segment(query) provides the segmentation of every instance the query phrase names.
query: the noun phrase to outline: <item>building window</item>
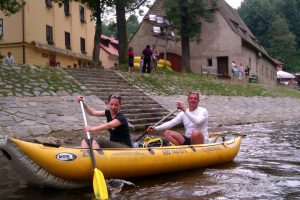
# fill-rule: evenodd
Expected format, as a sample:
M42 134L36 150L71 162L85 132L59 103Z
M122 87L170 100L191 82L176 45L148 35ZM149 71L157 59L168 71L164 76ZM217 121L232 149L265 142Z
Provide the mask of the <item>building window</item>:
M64 11L66 16L69 16L70 15L69 4L69 0L67 0L64 4Z
M85 39L84 38L80 38L81 52L84 54L86 54L85 45Z
M46 25L46 39L49 45L53 45L54 44L53 41L53 36L52 27L48 25Z
M81 22L85 22L85 16L84 7L80 6L79 5L80 18Z
M52 6L52 0L45 0L45 3L48 8L51 8Z
M0 37L4 36L3 35L3 19L0 19Z
M69 50L71 49L70 40L70 33L69 32L65 32L65 45L66 49L70 49Z
M212 66L212 58L208 58L207 61L207 66Z

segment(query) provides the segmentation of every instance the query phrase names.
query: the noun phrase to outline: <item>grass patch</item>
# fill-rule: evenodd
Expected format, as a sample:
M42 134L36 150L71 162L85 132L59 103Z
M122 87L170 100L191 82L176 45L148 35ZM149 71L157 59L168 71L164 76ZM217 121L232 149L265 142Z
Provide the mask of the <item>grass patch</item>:
M164 69L160 69L157 71L153 72L150 74L142 74L139 72L124 73L124 77L133 84L138 86L145 91L149 93L154 93L166 95L173 95L177 94L184 95L189 91L197 91L205 95L237 96L258 96L281 97L285 97L300 98L300 92L294 89L286 88L279 86L269 86L258 84L235 82L230 81L226 80L217 79L213 77L207 76L203 76L195 74L189 73L181 73Z

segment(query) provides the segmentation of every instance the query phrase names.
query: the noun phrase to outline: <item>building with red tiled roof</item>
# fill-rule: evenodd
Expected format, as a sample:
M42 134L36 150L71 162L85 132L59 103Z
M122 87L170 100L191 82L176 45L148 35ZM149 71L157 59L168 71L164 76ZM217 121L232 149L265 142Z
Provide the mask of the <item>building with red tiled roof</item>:
M114 37L110 37L103 35L101 35L100 46L100 60L102 64L102 68L103 67L106 69L111 68L119 64L118 57L119 57L118 52L118 42Z
M255 75L259 78L259 82L263 84L276 85L276 69L277 63L271 58L263 47L255 37L234 9L223 0L218 0L218 8L216 12L212 23L201 21L201 41L190 41L190 62L192 72L200 74L204 72L212 74L216 74L223 77L232 76L231 67L231 62L235 61L238 65L242 64L250 67L250 76ZM156 0L145 16L134 36L130 40L129 45L135 49L136 55L140 54L147 44L151 45L156 44L159 51L161 53L160 58L164 57L165 50L167 59L171 61L173 70L181 71L181 44L180 40L169 41L166 47L164 47L165 42L159 39L152 31L154 26L157 26L157 23L149 20L149 16L152 15L163 17L165 16L164 5L164 0ZM209 9L212 1L206 0L206 8Z

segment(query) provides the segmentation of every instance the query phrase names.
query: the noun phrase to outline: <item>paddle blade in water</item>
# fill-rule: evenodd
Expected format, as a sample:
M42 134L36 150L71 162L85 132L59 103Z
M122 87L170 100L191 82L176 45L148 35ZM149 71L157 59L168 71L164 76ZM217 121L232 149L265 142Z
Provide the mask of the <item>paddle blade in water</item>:
M103 200L108 199L108 193L106 183L104 176L102 172L96 168L95 167L94 172L93 183L94 193L96 197L96 199L100 199Z

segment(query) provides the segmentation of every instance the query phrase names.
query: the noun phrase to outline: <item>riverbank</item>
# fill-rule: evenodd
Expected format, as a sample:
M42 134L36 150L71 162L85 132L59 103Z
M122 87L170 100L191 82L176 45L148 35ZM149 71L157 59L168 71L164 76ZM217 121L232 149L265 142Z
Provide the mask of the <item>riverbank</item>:
M62 138L64 134L69 135L76 132L80 132L83 125L82 115L79 104L74 100L76 95L72 96L51 96L29 97L0 97L0 125L1 135L7 135L19 138L29 138L43 136L50 136L56 132L60 132ZM209 116L209 128L212 129L233 125L254 123L269 122L296 121L300 121L300 100L292 98L251 97L237 97L215 96L201 96L200 105L208 110ZM158 96L152 95L151 97L157 101L167 109L173 112L176 101L186 102L186 96L181 95L165 96ZM95 96L86 96L86 103L92 107L99 109L106 109L105 103L100 100ZM104 122L105 118L99 118L88 116L88 124L98 124ZM103 134L103 137L107 137L107 134ZM80 134L75 136L80 138Z
M61 69L55 68L20 65L6 66L8 65L0 65L0 134L20 138L26 138L53 135L53 133L72 134L79 133L78 137L83 134L80 131L83 125L82 115L79 104L75 101L75 97L79 95L85 96L86 102L90 107L97 109L106 109L105 103L95 96L76 80ZM211 96L202 95L200 105L208 110L209 116L209 126L210 130L224 126L264 122L300 121L300 99L288 97L260 97L256 96L250 97L209 95ZM148 95L170 111L174 110L176 101L186 102L186 96L177 94L168 95L157 92L147 89L144 90ZM92 125L104 122L105 118L98 118L87 116L88 123ZM185 94L188 87L180 93ZM108 137L106 132L102 137ZM178 87L182 84L177 84Z

